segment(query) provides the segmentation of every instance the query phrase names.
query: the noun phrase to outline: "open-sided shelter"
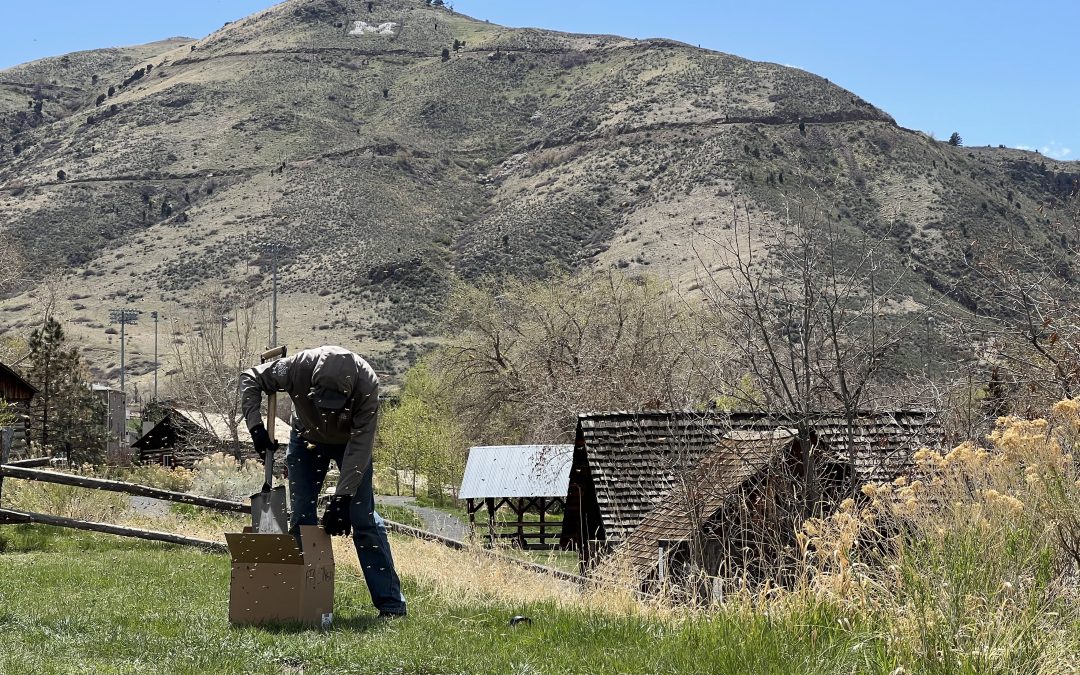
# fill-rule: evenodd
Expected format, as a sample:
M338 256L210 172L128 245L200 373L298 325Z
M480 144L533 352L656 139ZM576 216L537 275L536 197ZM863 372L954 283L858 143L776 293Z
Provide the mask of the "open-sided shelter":
M573 452L572 445L517 445L513 446L478 446L470 449L459 495L460 499L466 500L470 523L475 527L477 513L486 506L488 535L491 539L504 538L514 539L524 548L547 547L549 539L558 541L561 522L551 520L552 514L561 514L565 506ZM514 514L514 521L501 521L496 518L497 511L504 507ZM536 513L538 521L525 521L526 513Z
M591 414L579 416L561 545L579 550L586 565L593 563L602 555L627 541L651 512L666 504L679 501L677 487L707 458L727 447L729 452L750 452L750 440L797 427L789 417L762 413L727 413L720 411L651 411ZM845 480L866 481L890 479L911 468L913 453L923 446L940 447L942 433L932 413L924 411L894 411L859 414L850 426L843 415L821 414L812 421L809 456L825 482L839 483ZM681 540L680 527L669 533L659 532L649 545L650 555L657 550L657 540ZM716 481L715 493L723 495L724 471L714 471L712 476L699 474L697 480ZM765 459L754 451L749 454L748 472L763 468ZM670 514L659 511L654 518L662 523L670 520ZM774 462L779 447L772 447L768 455ZM715 468L726 467L722 452ZM803 453L796 441L791 451ZM795 462L805 462L807 457L795 457Z

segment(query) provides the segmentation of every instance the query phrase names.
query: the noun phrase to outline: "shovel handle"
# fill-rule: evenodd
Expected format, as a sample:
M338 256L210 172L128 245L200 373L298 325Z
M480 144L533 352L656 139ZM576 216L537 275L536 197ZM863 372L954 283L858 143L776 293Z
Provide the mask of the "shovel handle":
M275 439L277 412L277 391L268 393L268 417L266 427L271 446L264 461L265 473L264 491L269 491L273 483L273 471L274 457L278 444ZM288 351L287 346L283 345L260 354L260 362L265 364L268 360L286 358Z
M269 490L273 484L274 455L278 445L275 438L277 407L277 392L272 392L268 394L268 407L267 430L270 441L270 448L267 453L266 460L264 461L265 469L265 476L264 489Z

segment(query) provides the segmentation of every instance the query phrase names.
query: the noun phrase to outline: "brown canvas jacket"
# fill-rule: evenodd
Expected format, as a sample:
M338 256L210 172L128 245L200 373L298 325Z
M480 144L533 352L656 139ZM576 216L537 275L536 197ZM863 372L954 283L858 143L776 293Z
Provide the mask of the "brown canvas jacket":
M243 413L249 430L262 423L261 403L263 392L287 392L293 402L292 427L307 441L346 445L339 482L336 489L338 495L354 495L364 472L371 463L378 408L378 378L369 364L361 357L341 347L325 346L303 351L286 358L260 365L243 372L240 377ZM348 395L345 406L341 411L326 412L318 409L308 397L315 386L331 388Z

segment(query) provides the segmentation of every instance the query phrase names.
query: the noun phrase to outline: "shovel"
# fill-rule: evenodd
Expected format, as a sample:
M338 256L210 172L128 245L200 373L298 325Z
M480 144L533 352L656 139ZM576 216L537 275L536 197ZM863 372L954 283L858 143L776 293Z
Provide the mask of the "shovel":
M251 496L252 531L262 534L285 534L288 529L288 517L286 499L286 490L284 486L273 487L274 455L278 446L275 437L277 398L276 392L270 392L268 396L268 408L267 431L271 444L265 459L265 480L261 491ZM287 347L279 347L262 355L262 362L275 358L285 357Z

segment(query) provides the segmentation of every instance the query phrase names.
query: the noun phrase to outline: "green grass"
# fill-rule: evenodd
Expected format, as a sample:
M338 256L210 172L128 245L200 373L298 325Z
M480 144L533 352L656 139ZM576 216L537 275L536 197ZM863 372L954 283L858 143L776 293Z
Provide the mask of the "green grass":
M433 508L454 516L466 522L468 521L468 515L466 506L464 501L447 499L446 501L438 502L425 494L418 494L415 498L416 505L422 507Z
M545 603L516 605L500 601L472 602L404 578L411 613L407 619L385 624L375 619L362 580L349 569L339 571L334 628L328 632L282 628L232 628L227 621L229 559L175 547L32 527L10 527L0 530L7 548L0 556L0 673L144 673L565 673L783 673L890 672L894 661L884 653L884 637L861 625L843 629L839 612L826 604L808 606L803 615L776 618L721 613L680 621L609 615ZM517 613L532 617L532 624L510 629L508 619Z
M381 517L399 524L419 528L423 528L423 523L420 517L413 511L405 507L386 504L378 504L375 509Z

